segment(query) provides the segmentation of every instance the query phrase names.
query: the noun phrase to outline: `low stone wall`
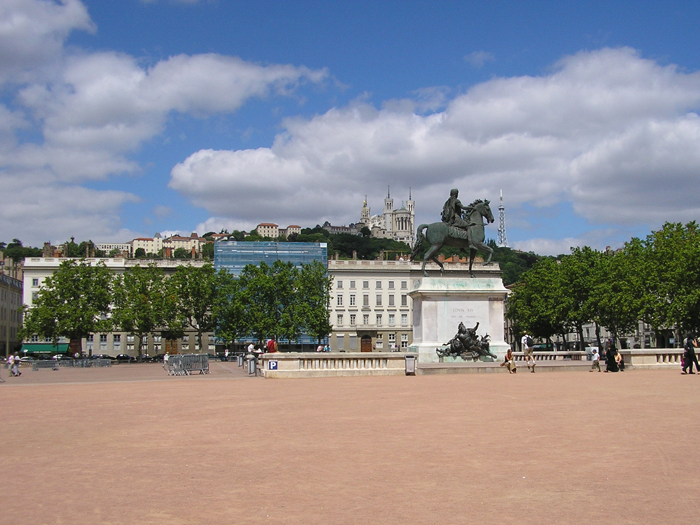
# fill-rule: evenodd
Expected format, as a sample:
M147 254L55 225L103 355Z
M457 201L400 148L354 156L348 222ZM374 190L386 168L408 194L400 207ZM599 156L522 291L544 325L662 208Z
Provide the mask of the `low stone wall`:
M326 353L283 353L263 354L259 360L259 371L265 378L295 378L318 377L357 376L370 375L405 375L405 356L416 356L416 354L399 352L343 353L334 352Z
M620 353L626 365L629 365L635 368L648 368L653 369L676 368L680 369L681 365L681 359L684 353L684 348L665 348L663 349L636 349L620 350Z
M543 351L541 352L533 352L533 358L537 361L547 361L552 360L556 361L565 360L583 361L587 360L587 353L584 351L561 351L557 352L553 351ZM521 361L525 361L525 356L523 352L513 352L515 362Z

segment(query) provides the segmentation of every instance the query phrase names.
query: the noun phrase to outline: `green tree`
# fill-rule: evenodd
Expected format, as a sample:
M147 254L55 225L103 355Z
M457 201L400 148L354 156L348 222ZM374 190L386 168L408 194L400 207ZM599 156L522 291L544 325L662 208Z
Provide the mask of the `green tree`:
M112 319L115 325L119 327L124 331L135 336L136 342L137 355L140 361L142 355L142 338L165 325L167 311L166 304L168 297L165 281L164 271L153 264L146 267L136 266L131 268L115 280Z
M216 276L216 293L212 313L213 321L216 336L228 345L235 342L238 339L246 334L245 315L245 306L242 300L242 296L239 283L235 276L222 269Z
M144 258L146 257L146 253L144 248L138 248L135 250L134 257L137 258Z
M214 242L208 242L203 245L201 249L202 257L210 261L214 259Z
M271 267L263 262L259 266L248 265L243 269L239 278L241 290L241 296L246 306L245 324L247 333L254 336L261 342L267 337L275 339L284 338L290 341L296 340L302 331L302 323L297 311L297 300L295 286L298 270L290 263L285 263L278 260Z
M676 341L680 341L685 331L699 332L700 328L700 230L696 222L691 222L685 225L678 223L667 223L659 230L651 233L642 244L645 264L641 267L645 277L642 307L644 317L657 329L664 327L674 327L676 334Z
M216 273L213 265L208 263L199 268L189 265L179 266L170 279L171 291L177 296L178 316L184 326L188 326L196 331L200 351L202 347L202 333L213 331L214 325L212 313L216 292Z
M51 339L56 342L59 337L68 337L71 342L71 351L82 352L82 338L94 333L111 331L112 324L109 318L113 278L109 269L102 262L92 266L84 260L65 260L51 276L46 278L32 307L25 314L21 336L25 338L36 335Z
M603 326L612 334L614 341L618 340L620 335L633 330L641 316L640 300L641 296L638 292L638 277L634 274L638 268L636 258L629 253L627 245L624 251L600 253L594 271L591 281L590 308L592 315L592 319L596 324L596 335L599 347L601 343L599 334L598 326Z
M562 257L559 265L561 289L559 291L562 310L567 322L577 333L580 346L579 350L583 350L584 340L583 326L591 322L594 316L593 307L591 296L595 278L599 275L596 271L602 254L588 247L575 247L570 255Z
M332 286L332 279L328 275L326 267L317 260L309 264L303 265L298 274L296 289L297 293L297 310L300 317L304 332L310 336L315 337L319 343L332 332L333 327L329 320L330 293Z
M186 259L191 258L191 252L188 250L184 248L176 248L174 252L173 257L177 259Z
M562 276L559 262L553 259L542 259L531 270L524 274L522 281L514 288L514 292L508 299L508 308L507 315L514 323L520 331L528 330L533 337L545 338L549 341L553 335L560 334L563 338L569 330L569 325L567 321L566 308L561 302Z
M42 257L42 250L38 248L28 247L23 246L22 241L15 238L2 249L3 253L6 258L11 258L15 264L22 262L27 257Z

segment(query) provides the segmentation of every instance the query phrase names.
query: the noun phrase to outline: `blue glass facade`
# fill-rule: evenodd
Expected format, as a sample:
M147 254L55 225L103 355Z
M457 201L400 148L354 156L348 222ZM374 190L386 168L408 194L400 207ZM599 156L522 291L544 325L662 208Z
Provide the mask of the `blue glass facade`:
M217 272L222 268L237 276L241 273L244 267L249 264L259 265L262 261L271 266L275 261L290 262L299 267L315 260L321 262L327 269L327 243L258 242L216 241L214 251L214 265ZM316 340L303 333L298 341L292 343L288 350L311 350L315 348ZM253 338L248 337L240 340L242 342L256 342ZM279 344L290 345L288 341L280 339ZM323 342L328 343L327 337Z
M259 265L262 261L271 266L275 261L290 262L298 267L316 260L320 262L327 268L327 243L259 242L219 241L214 244L214 266L217 271L223 268L235 275L239 275L247 264Z

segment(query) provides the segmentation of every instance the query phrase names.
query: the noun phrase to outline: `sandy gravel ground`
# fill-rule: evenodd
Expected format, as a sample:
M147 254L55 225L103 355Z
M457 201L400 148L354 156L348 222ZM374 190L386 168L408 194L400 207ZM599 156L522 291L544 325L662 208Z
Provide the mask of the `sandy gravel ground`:
M103 370L23 370L23 375L0 384L3 416L0 432L3 489L0 524L208 524L283 523L318 524L611 523L700 523L700 507L695 496L700 478L700 459L693 446L699 434L700 376L681 376L679 371L631 371L615 374L576 372L275 380L245 377L233 363L215 363L209 376L169 378L159 365L122 365Z

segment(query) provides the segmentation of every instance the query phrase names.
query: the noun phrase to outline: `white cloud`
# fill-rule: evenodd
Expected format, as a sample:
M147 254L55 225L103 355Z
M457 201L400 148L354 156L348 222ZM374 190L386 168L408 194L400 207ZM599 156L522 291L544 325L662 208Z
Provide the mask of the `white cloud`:
M635 51L625 48L584 52L562 59L547 76L495 78L451 99L443 110L419 115L415 104L387 104L379 110L362 100L308 119L289 119L271 147L253 150L196 152L172 169L170 186L219 217L242 220L307 223L357 221L364 194L380 199L390 184L395 199L405 199L411 186L420 222L439 220L439 212L450 188L459 187L463 201L479 197L496 199L499 189L505 189L510 213L517 215L522 204L542 207L570 201L577 213L592 223L657 225L666 220L682 220L698 216L695 196L698 192L700 118L695 114L700 103L700 74L687 72L640 57ZM382 202L376 201L373 212L381 211Z
M62 241L74 236L79 239L91 238L98 242L124 239L120 236L129 232L119 230L119 213L123 203L139 201L137 197L127 192L115 191L97 191L77 186L59 184L48 171L35 170L10 173L3 173L0 178L4 195L13 197L5 199L0 210L0 229L13 237L39 244L44 241Z
M199 235L203 235L204 233L212 231L217 232L224 230L231 232L235 230L244 231L251 231L256 228L258 223L253 223L249 221L236 221L231 219L216 217L212 217L197 225L194 229Z
M489 52L483 51L476 51L469 54L464 57L465 62L470 64L475 67L480 68L488 61L493 61L495 58L494 54Z
M17 200L0 212L0 230L15 236L24 235L25 242L39 242L48 235L68 233L106 239L120 231L120 206L137 198L130 193L87 189L78 185L87 180L102 180L123 173L140 174L142 169L130 156L147 141L163 133L173 112L201 116L234 112L252 97L263 98L272 95L291 96L301 84L323 82L328 72L289 65L263 65L246 62L238 58L213 54L172 56L147 66L132 56L115 52L88 53L64 48L64 41L73 30L96 30L84 6L79 0L5 0L0 3L0 84L4 83L12 108L0 104L0 183L6 193L11 187Z
M45 69L61 58L65 38L74 30L94 31L95 27L90 18L84 5L78 0L63 0L59 3L52 0L3 0L0 4L0 83L11 80L23 82L35 78Z

